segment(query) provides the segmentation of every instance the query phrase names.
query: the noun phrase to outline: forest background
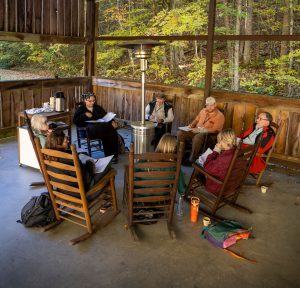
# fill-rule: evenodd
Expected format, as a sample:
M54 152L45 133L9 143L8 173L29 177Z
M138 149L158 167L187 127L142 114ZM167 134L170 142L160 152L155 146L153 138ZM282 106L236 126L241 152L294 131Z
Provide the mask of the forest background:
M277 42L271 41L265 42L243 41L215 41L214 48L213 71L213 89L219 89L300 98L300 42ZM157 36L207 35L208 18L208 0L99 0L99 25L97 34L111 36L135 36L140 35ZM223 0L217 2L217 8L215 34L240 35L300 35L300 0ZM43 44L4 42L0 42L0 69L23 70L33 72L41 77L62 77L83 75L84 45ZM155 48L150 59L147 74L147 81L160 83L195 86L200 88L204 88L206 45L206 41L181 41L167 41L165 46ZM97 41L97 75L103 77L133 80L139 80L140 76L139 63L135 61L131 52L116 45L121 42L113 41ZM9 80L9 77L2 76L1 80Z

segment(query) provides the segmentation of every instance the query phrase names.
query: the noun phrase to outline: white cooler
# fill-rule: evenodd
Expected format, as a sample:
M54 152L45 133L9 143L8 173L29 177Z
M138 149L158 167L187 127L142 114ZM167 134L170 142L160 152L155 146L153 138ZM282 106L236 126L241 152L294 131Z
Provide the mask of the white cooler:
M18 127L18 139L19 159L19 165L24 165L38 169L40 169L39 164L32 145L27 128L28 127L22 126L24 127Z

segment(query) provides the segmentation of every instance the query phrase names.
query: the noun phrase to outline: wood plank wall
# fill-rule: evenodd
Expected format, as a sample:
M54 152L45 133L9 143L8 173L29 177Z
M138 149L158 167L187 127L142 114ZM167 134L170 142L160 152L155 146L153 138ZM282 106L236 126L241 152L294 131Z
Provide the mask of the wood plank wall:
M252 124L257 114L261 111L269 111L273 116L275 122L279 123L280 120L284 120L284 124L276 146L274 156L277 158L300 163L300 99L293 99L253 94L218 91L213 91L213 96L217 99L219 107L225 109L226 119L225 127L232 127L235 131L237 135L243 130ZM141 114L140 104L141 86L140 82L107 79L98 77L93 77L93 90L97 96L97 101L104 109L117 113L117 117L131 121L140 120ZM172 126L172 134L176 135L177 127L186 125L193 120L202 107L204 91L193 87L164 85L147 83L146 88L146 98L145 102L148 103L153 97L154 93L165 93L168 100L174 103L174 109L175 119Z
M75 107L74 102L79 102L81 98L82 93L86 91L90 91L92 82L90 77L80 77L76 78L47 79L39 80L4 81L0 83L0 138L9 135L14 135L16 132L18 117L18 113L23 110L35 107L42 107L42 103L49 102L50 96L55 94L56 91L63 91L65 96L65 108L72 111Z
M7 0L0 0L0 31L38 34L62 36L85 37L84 33L85 29L85 0Z

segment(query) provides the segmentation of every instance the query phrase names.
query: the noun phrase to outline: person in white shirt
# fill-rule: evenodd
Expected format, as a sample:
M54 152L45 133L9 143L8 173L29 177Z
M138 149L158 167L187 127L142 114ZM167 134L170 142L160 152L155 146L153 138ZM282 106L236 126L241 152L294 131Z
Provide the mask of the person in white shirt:
M159 94L155 95L155 100L151 102L146 106L145 111L145 116L146 120L151 121L156 123L154 141L153 139L152 143L156 147L159 141L163 135L167 132L166 129L166 124L169 123L173 122L174 118L173 110L172 105L168 103L165 101L166 97L164 94Z

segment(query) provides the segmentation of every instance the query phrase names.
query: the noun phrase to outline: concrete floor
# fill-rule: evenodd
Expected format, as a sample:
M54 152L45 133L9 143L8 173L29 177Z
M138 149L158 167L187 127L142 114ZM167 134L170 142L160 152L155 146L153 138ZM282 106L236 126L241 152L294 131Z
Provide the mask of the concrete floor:
M201 220L196 224L189 223L189 209L186 203L183 218L175 217L174 222L177 233L177 240L171 240L164 223L147 226L139 225L144 238L138 243L133 242L129 232L124 227L126 220L124 213L119 214L111 224L99 231L86 241L76 246L69 246L68 241L82 233L83 229L76 225L66 222L43 234L39 229L26 228L16 222L20 217L20 212L24 204L34 195L38 195L47 188L34 189L29 187L29 182L42 180L39 171L26 167L19 167L17 161L17 143L15 138L0 142L0 208L0 223L2 227L0 237L0 287L165 287L300 287L299 271L300 267L300 247L298 238L300 234L300 184L299 173L292 171L289 176L285 173L274 171L267 171L265 178L275 181L266 194L262 194L259 188L252 186L246 186L239 198L238 202L252 209L252 216L229 207L222 208L219 212L221 216L238 220L248 227L253 227L255 239L239 241L233 248L234 251L258 262L254 263L234 258L221 249L213 246L206 240L199 237L202 227ZM118 172L116 183L118 202L121 208L121 202L123 183L123 166L127 161L127 155L121 155L119 164L115 165ZM188 177L191 173L191 168L183 168Z

